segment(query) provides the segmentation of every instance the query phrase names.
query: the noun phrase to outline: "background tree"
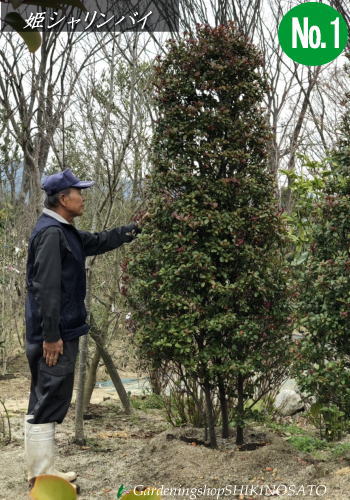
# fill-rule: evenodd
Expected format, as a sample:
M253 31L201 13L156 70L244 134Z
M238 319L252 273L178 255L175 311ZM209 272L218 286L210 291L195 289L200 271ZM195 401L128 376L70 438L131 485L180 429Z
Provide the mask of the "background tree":
M204 389L211 446L216 446L213 411L213 390L219 389L224 435L228 431L227 398L234 395L238 445L242 443L246 399L254 395L254 379L271 368L271 357L279 370L285 356L285 346L290 334L288 323L289 307L283 248L286 241L286 231L276 203L274 174L269 169L267 156L270 132L260 105L267 84L261 73L262 58L259 52L232 23L216 28L198 27L196 35L170 44L168 53L155 68L156 101L159 111L153 146L153 169L149 182L148 195L149 215L134 256L123 279L131 284L128 293L135 310L136 335L142 354L159 362L170 360L183 365L185 376L197 380Z
M66 163L74 166L75 171L83 177L92 177L97 184L88 194L87 211L78 222L79 226L91 231L101 230L129 223L142 199L142 182L147 166L148 143L147 139L151 125L146 100L150 68L148 64L140 61L137 41L139 34L126 34L124 43L116 36L111 40L106 50L100 48L104 58L104 65L99 72L94 64L80 78L77 93L79 121L74 114L75 102L65 120L66 128L65 141L56 142L56 158L61 158L63 149ZM126 249L122 248L110 254L87 260L88 280L87 308L91 315L93 341L91 347L92 357L88 353L88 338L81 339L81 354L79 364L79 380L76 409L76 441L84 443L83 413L89 402L96 380L96 373L101 357L112 380L117 381L116 388L126 411L132 411L116 368L113 353L126 313L123 302L120 298L120 279L119 262ZM56 161L51 167L53 171L60 168ZM120 49L124 51L126 58L121 58ZM122 344L120 337L117 344Z
M42 204L41 179L47 166L50 152L55 150L54 144L58 131L64 129L64 117L71 105L74 91L79 77L100 48L100 44L96 44L83 58L77 56L78 50L87 34L43 32L40 52L30 57L23 43L14 33L2 34L3 41L0 51L0 101L3 111L3 117L7 132L21 149L23 165L21 193L22 204L27 197L30 209L25 209L23 216L27 213L27 228L32 226L36 216L40 213ZM57 160L62 164L62 157Z
M314 205L311 218L310 241L300 274L300 324L305 331L296 356L295 370L301 389L309 396L315 396L314 412L318 414L320 431L328 439L338 439L346 428L350 412L350 376L348 331L350 311L350 282L349 278L350 260L349 246L350 234L349 212L350 204L350 184L349 179L350 157L350 121L348 112L343 118L341 128L341 136L336 149L329 160L324 183L322 198Z

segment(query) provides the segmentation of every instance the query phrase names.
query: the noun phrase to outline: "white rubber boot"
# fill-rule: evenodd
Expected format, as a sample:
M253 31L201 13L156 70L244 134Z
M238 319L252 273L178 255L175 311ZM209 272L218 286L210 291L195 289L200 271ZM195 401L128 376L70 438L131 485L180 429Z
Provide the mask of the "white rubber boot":
M72 471L65 473L58 471L54 468L55 446L55 422L42 424L32 424L27 421L33 417L32 415L25 415L25 430L24 434L25 438L25 456L27 468L27 479L29 481L41 474L51 474L62 478L70 482L75 480L77 476L75 472Z

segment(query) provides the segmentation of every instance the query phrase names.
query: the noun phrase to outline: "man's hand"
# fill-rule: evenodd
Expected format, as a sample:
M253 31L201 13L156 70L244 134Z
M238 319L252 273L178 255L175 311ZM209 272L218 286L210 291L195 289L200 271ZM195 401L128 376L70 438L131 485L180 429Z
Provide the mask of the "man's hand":
M51 367L56 365L60 354L63 354L63 343L62 339L61 339L56 342L48 342L44 341L43 344L43 356L45 359L47 365Z

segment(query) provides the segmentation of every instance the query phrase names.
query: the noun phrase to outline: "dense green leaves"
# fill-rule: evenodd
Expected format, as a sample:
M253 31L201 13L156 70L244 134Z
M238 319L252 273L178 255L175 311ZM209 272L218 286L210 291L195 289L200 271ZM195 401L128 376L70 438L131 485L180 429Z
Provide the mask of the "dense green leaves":
M281 214L276 203L274 177L267 166L267 150L270 134L260 102L267 87L261 71L262 59L259 53L233 24L216 28L199 27L195 36L170 44L167 56L158 62L155 69L155 98L159 108L159 113L153 146L154 170L148 182L149 215L124 276L128 289L128 296L135 310L136 340L143 354L159 361L168 360L181 364L187 376L194 377L203 385L209 382L213 390L220 381L227 393L233 393L238 376L242 377L244 388L250 379L272 367L266 358L273 358L278 368L286 357L285 343L290 334L288 271L285 265L283 249L287 241L287 234Z
M336 428L339 429L339 421L346 421L350 414L350 371L349 356L350 352L349 333L350 303L350 184L349 171L350 163L349 134L350 130L348 116L344 116L342 137L331 158L331 166L323 180L322 198L319 196L310 213L309 223L310 227L309 246L306 258L300 271L300 322L305 334L297 354L295 369L300 384L305 393L314 396L320 408L320 421L326 438L333 439L340 437L339 432L332 431L337 411Z

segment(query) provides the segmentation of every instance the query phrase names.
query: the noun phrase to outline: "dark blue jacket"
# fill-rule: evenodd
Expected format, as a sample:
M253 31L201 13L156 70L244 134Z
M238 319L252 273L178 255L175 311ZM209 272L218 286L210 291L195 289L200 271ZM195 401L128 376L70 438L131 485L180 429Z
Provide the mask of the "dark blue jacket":
M49 215L43 214L38 220L29 240L26 281L27 285L26 310L26 337L28 343L36 343L44 341L54 342L60 339L69 340L88 333L89 327L86 323L86 311L84 301L86 293L85 260L86 256L101 254L114 249L126 242L132 241L140 229L134 224L98 233L93 233L77 230L73 225L62 223Z

